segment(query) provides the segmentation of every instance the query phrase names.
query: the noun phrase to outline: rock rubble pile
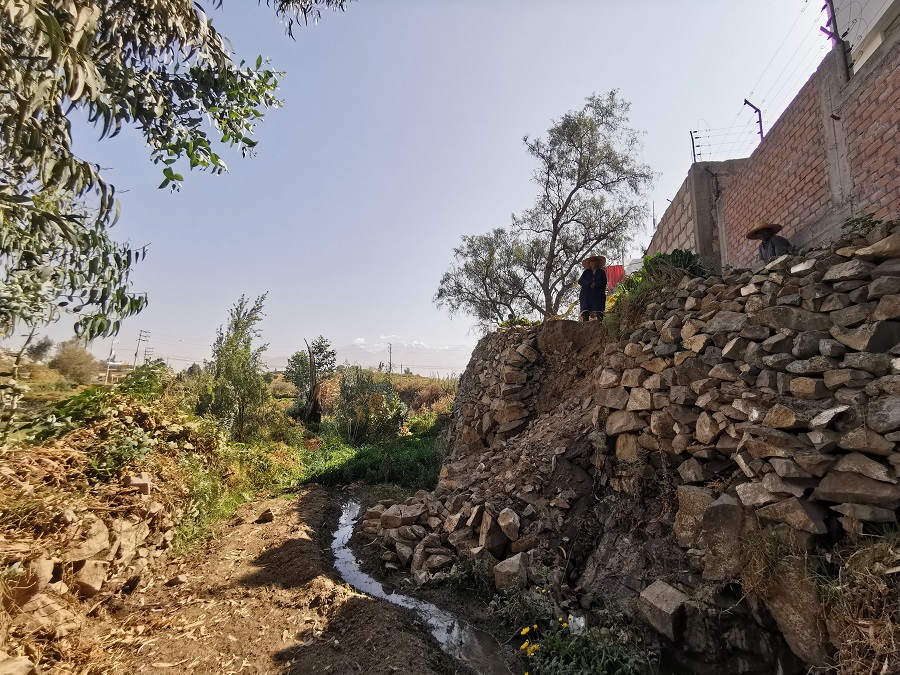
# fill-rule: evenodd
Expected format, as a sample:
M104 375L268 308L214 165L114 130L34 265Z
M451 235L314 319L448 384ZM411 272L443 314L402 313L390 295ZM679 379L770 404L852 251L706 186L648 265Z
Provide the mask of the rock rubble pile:
M830 246L782 257L757 270L732 270L711 278L686 278L650 298L642 321L622 341L612 341L599 325L559 321L534 329L507 329L481 340L463 377L454 410L451 449L434 492L421 492L404 504L381 502L367 511L363 528L383 541L387 566L410 568L416 583L445 578L457 555L467 554L491 567L498 589L548 583L561 605L585 609L611 598L677 645L686 661L727 662L733 673L795 668L778 634L804 663L826 667L840 639L841 625L828 617L813 586L799 570L834 543L896 522L900 491L900 226L880 226L865 235L853 236ZM780 578L753 593L734 584L746 580L752 541L773 537L788 550Z

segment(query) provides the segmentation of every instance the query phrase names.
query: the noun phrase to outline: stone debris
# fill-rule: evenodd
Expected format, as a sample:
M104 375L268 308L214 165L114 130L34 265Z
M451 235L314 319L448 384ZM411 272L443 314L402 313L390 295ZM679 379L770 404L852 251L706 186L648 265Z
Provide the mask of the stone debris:
M873 524L897 522L900 487L900 320L900 263L900 235L886 230L881 240L856 237L795 256L783 256L757 271L733 270L712 278L687 278L647 300L644 319L618 342L609 342L599 325L561 321L497 331L481 340L460 383L452 418L449 451L436 489L367 513L364 525L422 584L432 581L430 569L452 565L443 558L466 554L490 568L497 587L515 588L544 579L559 605L586 609L611 599L686 651L718 665L719 672L775 672L782 643L757 610L727 602L735 613L722 613L714 598L728 582L739 581L746 561L746 540L761 536L777 537L807 555L842 533L855 537ZM791 612L812 611L813 593L800 594L795 604L786 585L783 597L761 596L791 650L809 663L821 665L829 647L817 614L798 621ZM421 529L399 534L400 524L414 524Z

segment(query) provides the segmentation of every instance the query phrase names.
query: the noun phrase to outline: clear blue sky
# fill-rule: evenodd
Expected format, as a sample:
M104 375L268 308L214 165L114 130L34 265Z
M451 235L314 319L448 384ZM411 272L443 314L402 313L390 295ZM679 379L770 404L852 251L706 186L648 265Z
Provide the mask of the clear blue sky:
M690 129L738 129L743 135L712 138L703 158L746 156L753 148L755 118L742 104L745 95L766 109L767 129L825 55L828 43L816 27L821 3L798 0L599 1L582 0L357 0L342 14L326 13L319 25L298 29L292 42L269 8L244 0L225 0L222 11L209 11L214 22L248 62L261 53L286 73L281 90L284 108L271 111L258 129L258 157L246 160L225 151L229 175L189 174L180 194L156 189L162 178L136 131L93 144L94 132L75 129L78 152L110 169L107 175L120 191L123 215L114 236L151 247L133 275L135 289L149 293L149 308L125 324L116 347L120 360L132 360L138 329L149 330L154 356L168 357L177 369L208 357L215 330L236 298L269 292L263 331L271 346L267 361L278 367L307 340L323 333L338 348L339 359L368 365L388 360L386 342L394 343L393 361L421 372L462 372L476 339L465 316L451 320L430 301L461 237L508 224L511 213L529 206L535 193L521 136L542 134L559 115L580 106L587 95L615 88L632 104L631 125L644 132L644 158L660 175L649 198L660 216L691 164ZM47 331L54 338L66 337L68 322ZM110 340L94 343L94 353L105 358ZM649 241L650 223L640 242Z

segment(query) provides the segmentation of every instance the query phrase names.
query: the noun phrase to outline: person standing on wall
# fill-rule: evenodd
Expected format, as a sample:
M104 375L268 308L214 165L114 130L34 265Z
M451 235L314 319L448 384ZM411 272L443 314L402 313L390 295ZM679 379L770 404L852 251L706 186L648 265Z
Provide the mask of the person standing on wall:
M762 222L754 226L746 235L747 239L760 241L758 252L761 261L767 263L789 252L792 246L789 240L776 234L782 229L782 225Z
M587 321L593 319L600 320L603 316L606 304L607 277L605 268L606 262L605 256L599 255L592 255L582 261L585 270L579 279L580 291L579 297L580 305L580 316L582 321Z

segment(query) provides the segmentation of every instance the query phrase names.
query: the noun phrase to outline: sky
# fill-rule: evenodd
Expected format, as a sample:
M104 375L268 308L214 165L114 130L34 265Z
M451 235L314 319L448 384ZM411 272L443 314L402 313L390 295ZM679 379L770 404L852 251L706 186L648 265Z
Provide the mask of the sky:
M830 44L817 28L826 22L820 3L807 0L698 0L686 4L662 0L543 0L355 0L344 13L325 13L318 25L297 28L292 41L269 7L245 0L225 0L222 10L207 8L214 23L231 41L239 58L252 62L259 53L285 74L279 94L285 106L269 111L257 130L258 154L247 160L225 149L229 172L221 177L186 171L182 191L159 190L162 168L152 164L140 133L131 130L98 143L92 128L77 123L73 131L77 153L101 165L119 193L123 213L113 237L150 248L132 274L134 290L149 294L149 308L127 321L117 337L93 342L92 352L105 359L112 345L119 361L133 361L138 330L150 331L145 347L177 370L209 357L216 330L238 297L267 294L262 328L270 367L283 368L288 356L321 333L337 348L339 363L386 364L441 376L462 373L478 337L468 316L449 317L431 301L462 237L509 224L511 214L530 206L536 192L522 136L543 134L565 112L579 108L591 93L616 89L631 105L630 126L642 132L643 158L658 175L646 198L658 220L685 177L692 160L690 131L697 130L702 160L748 156L758 140L755 114L743 104L745 96L762 109L767 130L825 55ZM70 336L71 322L61 321L44 332L57 340ZM649 218L633 253L648 243L653 229Z

